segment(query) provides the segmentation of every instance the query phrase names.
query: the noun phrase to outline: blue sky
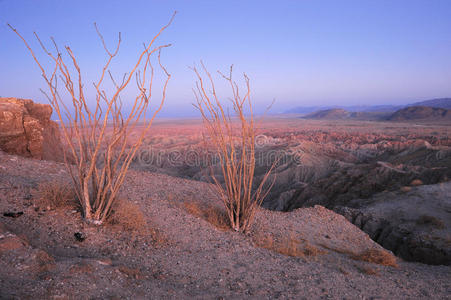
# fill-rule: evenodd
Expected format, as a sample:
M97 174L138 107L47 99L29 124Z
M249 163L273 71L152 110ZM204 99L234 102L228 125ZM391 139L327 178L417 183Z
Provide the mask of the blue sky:
M0 95L35 99L40 102L47 102L38 89L45 86L39 71L20 40L6 27L6 22L11 23L31 42L33 31L37 31L43 40L53 35L60 45L70 45L78 58L89 85L98 76L105 57L92 24L96 21L109 46L113 44L120 30L123 38L122 47L113 69L119 75L134 61L144 41L148 41L170 17L174 10L179 11L174 22L159 40L161 44L172 43L172 47L163 52L162 60L172 75L164 115L190 115L193 98L192 89L196 77L188 67L202 59L210 71L225 70L233 63L237 80L245 71L251 79L253 102L262 110L275 98L274 112L286 110L295 106L338 105L401 104L434 98L451 96L451 1L443 0L338 1L334 0L302 1L188 1L127 1L4 0L0 0Z

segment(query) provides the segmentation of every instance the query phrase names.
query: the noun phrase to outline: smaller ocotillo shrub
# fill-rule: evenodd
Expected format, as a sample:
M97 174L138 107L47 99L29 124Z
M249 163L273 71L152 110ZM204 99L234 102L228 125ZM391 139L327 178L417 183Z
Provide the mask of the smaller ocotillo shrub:
M211 165L211 177L213 181L215 191L223 201L231 226L235 231L244 232L250 228L256 210L270 190L273 184L265 185L265 184L275 164L274 163L265 175L258 186L254 188L255 152L255 141L256 133L250 96L250 86L248 77L244 74L246 86L246 92L241 96L237 83L232 80L232 66L228 77L219 72L231 87L232 95L231 102L236 120L232 118L217 96L214 82L210 74L202 63L203 70L208 78L206 83L196 67L192 67L198 79L194 92L197 100L196 106L201 113L207 133L205 140L207 147L215 149L218 155L220 172L224 182L216 176ZM206 91L211 89L211 93Z

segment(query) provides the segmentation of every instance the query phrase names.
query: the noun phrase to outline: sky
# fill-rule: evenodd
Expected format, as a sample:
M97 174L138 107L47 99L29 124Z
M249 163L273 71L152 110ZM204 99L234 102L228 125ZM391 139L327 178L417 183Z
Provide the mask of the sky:
M170 18L173 12L178 11L174 21L156 42L160 45L171 43L172 47L164 49L161 60L172 75L162 116L189 116L197 114L191 105L195 100L192 90L197 79L189 67L202 61L213 74L222 98L226 99L230 93L215 70L227 71L234 64L234 77L241 86L244 71L250 78L252 100L257 112L263 112L275 98L275 103L271 110L274 114L298 106L359 105L404 104L435 98L451 97L451 0L391 0L385 1L347 0L249 1L245 0L209 1L157 1L79 0L75 1L57 0L0 0L0 96L27 98L43 103L47 101L39 89L46 87L39 70L22 42L5 24L10 23L26 38L45 62L45 58L33 36L35 30L48 46L52 35L60 46L69 45L79 61L84 77L84 85L88 88L99 76L106 57L93 25L96 21L108 45L113 48L119 31L122 35L121 48L112 69L115 76L120 76L135 62L144 42L149 41ZM156 94L161 90L161 82L154 86ZM132 98L133 90L122 98Z

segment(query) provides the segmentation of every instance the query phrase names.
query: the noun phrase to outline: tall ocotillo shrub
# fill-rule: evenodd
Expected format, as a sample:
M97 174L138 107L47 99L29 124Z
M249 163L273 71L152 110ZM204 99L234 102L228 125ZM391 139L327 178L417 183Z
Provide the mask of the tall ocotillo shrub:
M8 24L11 29L21 38L40 70L48 88L47 92L43 91L59 119L62 132L68 147L66 158L66 164L73 180L78 198L82 207L85 220L97 224L102 224L108 216L130 165L153 121L165 102L167 85L171 76L160 62L161 49L171 45L154 46L155 41L171 23L176 13L144 47L139 53L136 62L124 76L121 82L115 81L109 68L118 53L121 42L120 32L116 48L111 53L96 25L95 29L107 54L106 62L101 70L99 80L94 82L95 98L92 104L85 95L87 94L82 78L82 73L75 55L69 46L65 46L63 54L52 37L53 51L48 51L35 32L35 36L45 54L49 58L50 68L39 59L31 47L18 31ZM154 70L151 60L155 55L165 77L161 97L149 119L146 117L152 97ZM130 104L131 108L128 113L123 113L121 94L134 80L137 85L136 94ZM111 79L112 92L108 93L105 89L107 76ZM137 129L138 135L134 140L130 140L130 133ZM67 104L63 100L64 93L70 98Z
M235 116L230 116L218 97L213 79L202 62L202 69L206 76L206 81L196 67L192 68L198 79L194 92L197 102L196 106L202 116L207 133L206 142L216 150L219 158L219 165L224 182L219 181L211 167L211 175L215 190L224 203L231 226L235 231L244 232L250 227L257 208L261 203L273 184L265 184L275 164L271 166L258 186L254 188L255 152L255 126L250 95L250 89L249 78L244 74L246 90L244 95L240 94L238 85L232 78L232 66L228 77L218 72L230 86L232 93L231 102Z

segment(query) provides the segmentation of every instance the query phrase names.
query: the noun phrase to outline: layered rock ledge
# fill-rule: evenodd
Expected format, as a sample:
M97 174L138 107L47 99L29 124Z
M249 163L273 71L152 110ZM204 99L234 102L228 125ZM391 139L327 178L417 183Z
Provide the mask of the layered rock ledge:
M58 124L50 119L52 114L52 109L50 105L36 103L29 99L7 98L0 98L0 149L8 153L39 159L49 159L56 160L61 153L61 142Z

